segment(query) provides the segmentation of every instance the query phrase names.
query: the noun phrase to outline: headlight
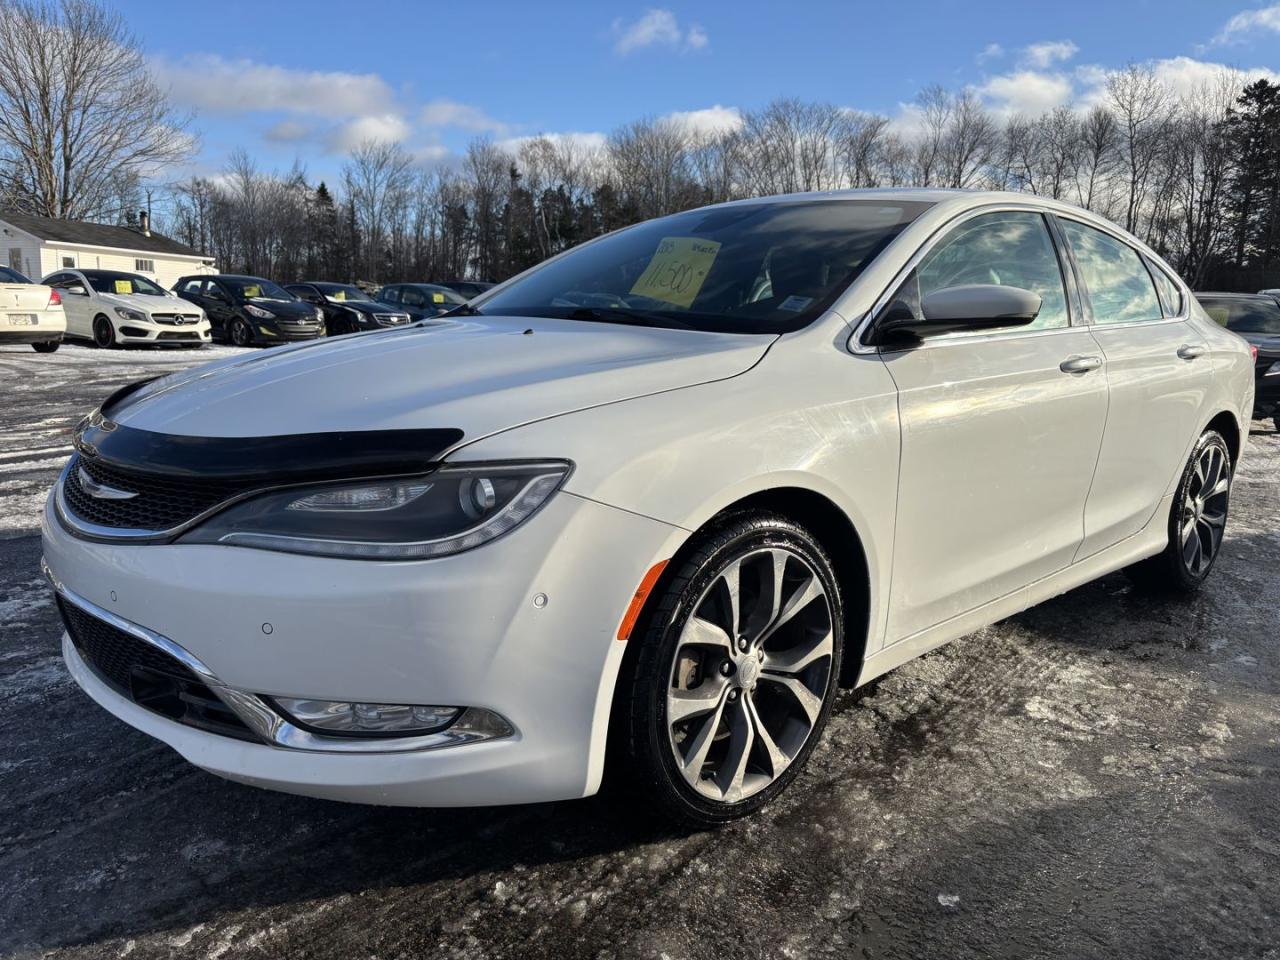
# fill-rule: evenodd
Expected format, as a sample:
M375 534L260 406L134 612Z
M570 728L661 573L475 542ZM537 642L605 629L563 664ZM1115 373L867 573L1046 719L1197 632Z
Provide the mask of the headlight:
M143 313L139 311L122 307L115 307L114 312L122 319L137 322L148 322L149 318Z
M1269 376L1280 375L1280 361L1276 361L1265 372L1264 376Z
M526 521L557 491L572 468L564 461L522 461L505 463L447 466L421 477L324 484L265 493L228 508L182 537L180 543L225 544L321 556L377 560L418 560L456 554L494 540Z
M273 319L275 315L270 311L251 304L246 304L245 307L246 312L255 317L263 319Z
M317 307L314 311L314 317L316 321L324 321L324 313L321 308Z

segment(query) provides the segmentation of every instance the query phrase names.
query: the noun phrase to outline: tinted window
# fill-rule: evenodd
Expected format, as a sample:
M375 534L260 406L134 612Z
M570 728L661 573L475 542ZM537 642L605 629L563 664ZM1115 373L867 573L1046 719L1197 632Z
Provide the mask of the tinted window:
M387 303L399 303L400 294L398 288L394 287L384 287L379 292L378 299Z
M165 291L153 282L139 275L123 272L94 270L85 272L86 278L96 292L111 294L139 294L165 296Z
M179 289L181 293L195 295L199 295L204 282L202 278L195 278L187 280L181 284Z
M925 203L860 200L819 200L798 202L753 202L691 211L643 223L578 248L478 302L480 313L561 317L738 332L778 333L801 328L818 316L904 228L929 206Z
M1043 298L1041 308L1035 322L1017 329L1042 329L1068 326L1069 316L1059 260L1046 223L1040 214L1009 211L978 216L956 227L929 252L896 295L896 300L910 308L917 319L921 319L920 304L923 297L942 289L975 284L991 284L1017 287L1035 292Z
M422 292L413 287L402 287L400 303L414 307L426 307L426 297Z
M1199 297L1199 302L1206 312L1216 323L1238 333L1256 333L1280 335L1280 304L1268 298L1247 299L1243 298L1225 298Z
M32 282L23 275L15 270L0 266L0 281L11 283L27 284Z
M222 277L219 281L224 288L229 290L237 300L261 299L287 301L298 300L295 296L269 280L254 278Z
M1158 265L1148 262L1151 273L1155 279L1165 317L1174 317L1179 315L1182 310L1183 300L1181 292L1175 281L1162 269Z
M1106 233L1071 220L1061 220L1062 227L1071 245L1093 308L1094 321L1099 324L1134 322L1161 318L1163 314L1152 278L1139 254L1131 247Z

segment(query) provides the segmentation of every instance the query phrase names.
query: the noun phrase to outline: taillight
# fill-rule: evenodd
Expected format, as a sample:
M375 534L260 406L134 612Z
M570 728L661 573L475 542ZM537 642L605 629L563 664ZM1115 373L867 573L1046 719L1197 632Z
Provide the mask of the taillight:
M47 306L50 307L63 305L59 292L55 289L50 288L50 297ZM1256 347L1255 349L1255 355L1256 353Z

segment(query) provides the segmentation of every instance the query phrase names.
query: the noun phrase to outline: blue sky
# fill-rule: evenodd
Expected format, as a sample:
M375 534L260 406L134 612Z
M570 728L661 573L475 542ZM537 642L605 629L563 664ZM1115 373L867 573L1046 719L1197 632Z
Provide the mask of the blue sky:
M1080 0L1066 3L1017 0L750 3L706 0L696 3L450 3L368 0L361 3L223 0L213 7L151 0L120 0L116 3L144 44L156 73L182 107L193 110L202 145L195 169L214 173L234 147L244 147L266 168L285 168L299 158L313 176L334 177L346 148L366 136L399 141L424 163L447 162L476 135L505 140L541 133L572 134L591 141L632 118L678 114L699 125L733 124L736 114L785 95L884 113L910 121L904 106L927 84L973 87L996 111L1035 111L1063 102L1081 104L1096 96L1106 72L1132 61L1154 61L1171 83L1188 87L1217 63L1265 74L1280 74L1280 4L1263 0Z

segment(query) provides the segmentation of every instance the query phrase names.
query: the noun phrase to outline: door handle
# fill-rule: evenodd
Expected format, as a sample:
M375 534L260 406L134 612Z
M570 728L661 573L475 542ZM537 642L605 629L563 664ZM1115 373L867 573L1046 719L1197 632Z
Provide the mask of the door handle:
M1189 361L1201 356L1206 352L1206 348L1198 345L1183 344L1177 351L1177 356L1182 359Z
M1079 374L1099 369L1103 364L1102 358L1097 356L1075 356L1064 361L1060 364L1060 368L1064 373Z

